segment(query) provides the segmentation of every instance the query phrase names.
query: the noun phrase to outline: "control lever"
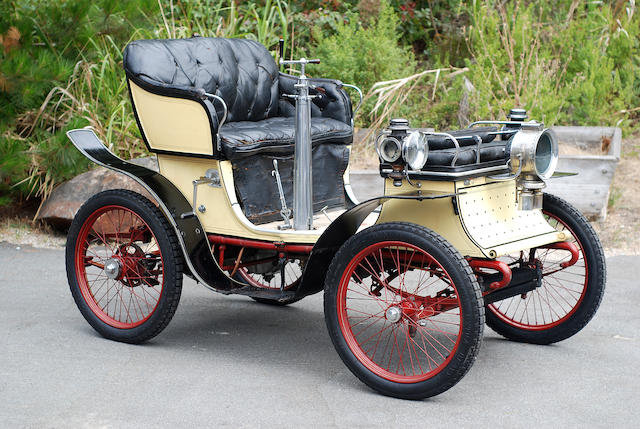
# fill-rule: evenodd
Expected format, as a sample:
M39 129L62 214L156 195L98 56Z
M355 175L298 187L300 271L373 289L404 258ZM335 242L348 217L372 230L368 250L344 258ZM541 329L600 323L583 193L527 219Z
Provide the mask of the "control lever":
M306 79L305 72L305 65L308 64L318 64L320 63L320 59L307 59L303 57L298 60L285 60L281 57L279 60L279 65L284 65L299 64L301 69L300 74L302 79Z
M285 39L281 38L279 40L279 46L278 53L279 61L285 58L284 45L284 40ZM280 64L280 71L283 71L283 66L284 65Z
M284 193L278 168L278 163L275 158L273 161L274 170L272 172L272 176L276 178L277 185L280 199L281 207L280 213L284 221L284 225L277 227L280 229L291 229L292 227L290 222L291 210L287 207Z

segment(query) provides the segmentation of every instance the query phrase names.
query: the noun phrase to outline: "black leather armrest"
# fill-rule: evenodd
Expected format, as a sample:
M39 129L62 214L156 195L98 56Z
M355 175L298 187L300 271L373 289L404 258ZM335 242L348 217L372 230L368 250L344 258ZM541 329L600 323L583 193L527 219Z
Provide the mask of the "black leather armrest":
M134 75L127 73L127 77L139 86L148 91L160 95L179 98L192 99L199 99L201 98L196 88L169 84L152 79L142 74Z
M337 80L318 78L310 78L308 82L318 88L309 92L313 95L322 95L314 99L311 108L312 117L322 117L331 118L345 123L351 125L352 117L352 106L350 98L342 86L342 82ZM295 100L287 97L283 97L283 94L296 94L294 86L298 78L295 76L280 73L279 82L279 90L280 94L279 107L279 116L295 116Z

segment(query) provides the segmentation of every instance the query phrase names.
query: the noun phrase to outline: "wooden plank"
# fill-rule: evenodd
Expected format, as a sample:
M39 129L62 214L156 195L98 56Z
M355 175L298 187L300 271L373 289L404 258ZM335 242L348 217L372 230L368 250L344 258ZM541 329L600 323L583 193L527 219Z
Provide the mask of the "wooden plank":
M604 220L606 217L606 209L608 204L609 194L609 184L596 184L590 183L584 184L576 183L568 184L555 181L549 181L544 191L560 197L568 201L582 212L586 216L593 219L600 218Z
M579 175L548 180L546 191L566 199L590 218L606 218L606 212L608 203L610 188L620 156L622 136L620 128L614 127L584 127L561 126L552 128L562 144L574 145L583 150L601 149L604 137L609 139L609 149L606 155L561 155L558 164L556 171L563 172L575 172Z

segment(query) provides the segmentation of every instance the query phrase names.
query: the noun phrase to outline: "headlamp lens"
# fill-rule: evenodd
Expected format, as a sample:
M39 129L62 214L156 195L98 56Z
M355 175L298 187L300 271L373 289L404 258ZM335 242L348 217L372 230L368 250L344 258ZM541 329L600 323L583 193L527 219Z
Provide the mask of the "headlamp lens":
M423 134L417 131L413 131L406 136L403 143L402 154L404 159L411 168L413 170L421 170L424 166L428 157L428 143L426 135Z
M400 157L402 152L400 142L396 138L392 137L386 137L381 140L377 148L378 154L382 160L388 163L392 163L397 161Z
M558 146L557 139L551 130L545 130L541 135L537 143L535 153L535 168L537 173L542 179L546 179L552 176L555 170L558 158Z

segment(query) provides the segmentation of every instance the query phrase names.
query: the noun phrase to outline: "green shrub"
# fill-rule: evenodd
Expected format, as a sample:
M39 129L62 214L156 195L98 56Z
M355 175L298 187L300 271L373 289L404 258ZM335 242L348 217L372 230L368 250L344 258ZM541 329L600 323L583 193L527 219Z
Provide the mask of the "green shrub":
M189 37L196 33L206 36L235 37L250 37L268 46L276 46L280 34L286 34L289 21L288 5L280 0L267 0L261 4L247 3L239 7L234 1L199 0L189 1L174 0L127 2L112 0L67 0L59 2L31 0L0 3L0 43L7 42L0 51L0 188L0 205L8 204L15 198L33 197L46 198L55 185L87 169L89 163L67 140L65 133L69 129L91 125L114 152L127 159L146 154L131 110L122 63L122 50L130 39L143 38Z
M310 66L308 70L310 75L334 78L357 85L366 93L374 83L406 76L413 74L416 66L414 55L408 48L399 45L399 37L396 29L398 25L398 18L388 3L382 1L380 7L378 16L365 25L359 21L357 14L350 14L348 22L336 22L336 33L327 36L322 33L319 28L314 29L315 46L311 47L309 57L320 58L321 64ZM364 111L370 110L372 104L364 106Z
M3 43L0 50L0 205L8 204L15 198L46 197L55 185L87 169L89 163L69 142L64 133L69 129L100 122L99 131L109 132L121 127L131 116L126 101L121 68L121 49L135 31L135 27L147 22L146 12L157 7L157 0L122 2L114 0L67 0L54 2L41 0L20 0L0 3L0 38ZM85 73L89 68L94 76ZM61 96L66 91L69 97Z
M412 46L416 54L420 56L424 62L431 64L449 59L451 65L459 67L464 65L464 59L468 57L467 46L464 39L464 30L468 22L468 18L463 0L441 0L417 1L393 0L392 4L399 14L400 22L398 29L402 43L408 44Z
M574 3L560 2L551 7L545 1L515 2L505 3L488 0L474 0L470 10L472 22L469 35L472 58L467 61L469 71L466 76L475 88L470 97L471 120L483 117L504 118L510 107L519 106L529 109L529 116L542 120L548 125L557 123L583 125L614 125L627 117L619 111L638 104L640 94L638 90L639 74L639 21L636 16L624 14L615 15L612 6L607 4L589 4L587 8L575 8Z
M384 115L408 117L414 125L450 128L474 119L489 118L503 119L510 108L519 105L528 109L531 117L553 124L620 124L626 132L639 126L640 113L640 18L633 1L595 2L526 0L507 2L500 0L361 1L313 0L289 3L283 0L234 1L202 0L139 0L131 3L114 0L14 0L0 3L0 206L27 195L45 197L54 185L86 169L89 163L68 143L64 133L70 128L90 125L123 157L137 156L145 152L131 110L121 63L121 51L131 38L209 36L254 38L273 50L280 35L287 39L287 55L317 57L323 62L308 68L309 75L335 78L358 85L366 92L377 82L407 77L426 69L442 69L442 73L425 73L395 93L398 101ZM357 125L368 125L384 116L379 112L370 113L376 100L372 95L359 116ZM469 68L453 72L450 66Z

